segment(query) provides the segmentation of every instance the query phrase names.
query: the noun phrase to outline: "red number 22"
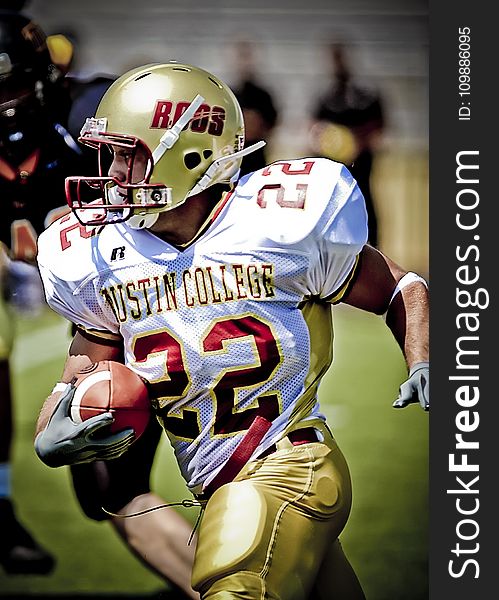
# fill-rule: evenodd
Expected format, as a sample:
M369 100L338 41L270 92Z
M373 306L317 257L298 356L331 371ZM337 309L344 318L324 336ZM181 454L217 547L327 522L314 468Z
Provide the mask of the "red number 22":
M223 369L220 376L214 383L211 393L215 401L215 414L211 434L225 436L248 429L257 414L273 421L281 411L277 392L268 392L259 396L257 402L252 407L238 408L238 390L260 386L267 382L281 363L282 359L277 342L270 326L259 318L249 315L243 315L215 321L202 340L202 354L206 357L221 353L230 353L234 344L251 342L256 359L252 365L239 365ZM159 417L163 422L166 429L176 436L188 440L194 439L202 432L197 408L184 408L179 416L169 412L169 403L185 395L191 384L186 367L182 343L165 330L136 338L133 348L137 363L149 361L152 355L160 353L166 355L165 376L159 380L151 382L154 397L164 406L159 409Z
M270 190L274 190L276 203L283 208L288 208L303 209L305 205L306 196L308 188L308 183L296 183L296 195L294 199L289 199L289 192L286 191L286 187L279 182L274 184L267 184L261 187L257 195L257 204L262 208L266 208L267 204L266 196ZM274 163L266 167L262 172L262 176L267 176L271 175L271 169L279 167L285 175L309 175L315 162L313 161L304 161L304 168L292 170L290 162L282 162Z

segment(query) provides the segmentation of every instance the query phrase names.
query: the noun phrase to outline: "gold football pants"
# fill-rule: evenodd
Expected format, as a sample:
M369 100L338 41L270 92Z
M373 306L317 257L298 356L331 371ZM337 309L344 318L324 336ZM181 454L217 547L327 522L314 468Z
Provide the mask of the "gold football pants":
M313 589L315 597L359 599L364 598L358 582L336 539L345 526L351 507L351 483L347 463L326 426L316 423L325 442L314 442L295 446L286 438L277 443L277 451L263 459L250 461L234 480L218 489L207 503L200 528L192 579L193 587L200 592L203 600L255 599L303 600L309 597ZM351 591L334 596L334 576L342 588L348 589L351 581Z

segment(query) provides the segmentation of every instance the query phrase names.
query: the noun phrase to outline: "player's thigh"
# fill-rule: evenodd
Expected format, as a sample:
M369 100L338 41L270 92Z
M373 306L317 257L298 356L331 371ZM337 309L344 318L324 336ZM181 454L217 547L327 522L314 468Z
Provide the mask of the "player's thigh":
M101 509L104 508L111 512L117 512L137 496L150 491L150 475L155 454L163 430L154 416L141 436L121 457L108 461L99 461L92 463L71 466L71 473L75 492L82 509L87 516L96 520L103 520L110 517Z
M266 597L292 600L306 598L328 545L344 527L350 510L351 500L350 478L345 461L338 447L328 448L325 444L314 443L279 451L262 460L249 463L235 481L220 488L208 502L200 529L193 575L193 586L203 592L203 598L235 598L258 597L265 592Z

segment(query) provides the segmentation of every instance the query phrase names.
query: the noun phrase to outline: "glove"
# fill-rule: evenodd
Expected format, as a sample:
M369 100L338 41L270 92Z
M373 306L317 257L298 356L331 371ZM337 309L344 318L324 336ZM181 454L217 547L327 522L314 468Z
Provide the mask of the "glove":
M109 435L105 435L105 429L115 421L110 411L90 418L79 424L73 422L69 415L72 400L76 389L74 385L68 383L68 387L61 397L45 429L37 435L34 445L36 453L41 460L50 467L112 459L121 456L133 442L135 438L134 429L129 429Z
M421 406L425 411L429 411L429 362L418 362L410 370L408 379L400 386L398 398L393 404L393 408L403 408L412 403L419 402Z

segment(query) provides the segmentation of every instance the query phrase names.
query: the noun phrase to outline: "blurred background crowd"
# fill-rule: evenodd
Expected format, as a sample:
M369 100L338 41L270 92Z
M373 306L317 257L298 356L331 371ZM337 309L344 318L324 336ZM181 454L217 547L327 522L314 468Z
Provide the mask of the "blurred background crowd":
M372 194L378 222L378 240L380 248L410 268L425 273L428 261L428 8L426 0L348 0L310 0L306 3L296 0L256 0L252 2L215 0L201 3L196 0L149 0L139 3L134 0L88 0L84 3L73 0L29 0L26 7L48 34L64 33L75 44L71 73L85 80L98 74L117 75L133 66L150 62L172 60L194 64L213 72L235 88L246 111L248 136L250 140L262 135L268 140L267 159L272 160L315 154L325 154L360 166L362 180L372 158ZM337 130L313 126L318 120L346 126ZM347 74L348 80L343 98L340 91L332 89Z

